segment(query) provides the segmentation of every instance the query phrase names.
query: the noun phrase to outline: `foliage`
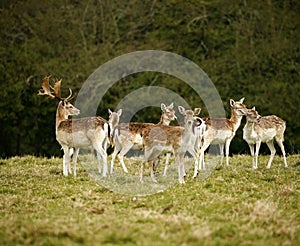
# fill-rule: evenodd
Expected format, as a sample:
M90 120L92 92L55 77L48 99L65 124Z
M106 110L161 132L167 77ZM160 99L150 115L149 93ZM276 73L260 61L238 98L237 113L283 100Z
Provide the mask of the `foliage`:
M0 140L0 156L10 156L18 154L55 155L60 154L54 133L55 103L43 98L37 98L36 93L44 76L51 74L55 77L63 79L63 87L66 94L68 86L78 92L83 83L96 68L119 55L138 50L153 49L170 51L184 56L195 62L209 75L219 92L229 113L228 102L230 98L238 99L245 96L247 105L251 106L255 105L261 115L275 114L287 121L286 142L288 153L298 152L300 147L299 102L299 26L300 22L298 16L300 5L298 1L291 0L287 1L226 1L222 0L202 1L122 1L67 1L46 1L28 0L26 1L1 1L0 6L0 54L1 58L0 71L0 87L2 94L0 104ZM133 75L115 84L106 94L99 107L98 113L107 118L107 108L114 108L125 95L142 86L155 85L169 88L181 95L193 107L204 106L195 95L192 89L182 82L165 75L158 75L150 72L137 75ZM248 151L239 131L232 145L232 153ZM159 111L155 111L152 116L142 112L135 117L140 120L156 122L159 118Z
M250 156L236 155L230 159L229 168L219 167L204 181L191 179L192 170L188 171L185 185L176 185L161 193L143 197L132 197L114 193L100 186L79 166L77 179L71 176L66 178L62 174L62 158L40 158L29 156L0 159L0 245L92 245L96 244L103 245L247 245L299 245L300 241L299 185L300 165L300 155L292 155L288 157L289 168L284 169L282 158L275 157L271 170L265 170L268 157L259 156L260 164L258 170L251 170L251 160ZM135 160L125 158L130 173L135 173L139 166L134 165ZM78 163L82 163L84 156L80 155ZM120 165L116 165L116 171L121 171Z

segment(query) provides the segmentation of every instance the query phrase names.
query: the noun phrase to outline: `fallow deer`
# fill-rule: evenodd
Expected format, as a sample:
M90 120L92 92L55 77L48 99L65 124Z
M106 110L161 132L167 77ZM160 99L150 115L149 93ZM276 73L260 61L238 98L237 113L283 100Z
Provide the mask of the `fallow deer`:
M247 121L243 129L243 139L248 143L250 150L252 158L252 168L257 170L258 166L258 158L260 146L262 142L266 143L271 152L270 158L267 165L268 170L271 166L274 156L276 152L273 141L274 137L280 147L283 155L284 161L284 166L288 167L286 159L286 155L285 150L283 143L284 139L284 134L286 127L286 122L280 118L274 115L266 116L261 117L255 109L254 107L248 110L246 116ZM256 145L256 149L254 152L254 145Z
M246 113L247 107L243 104L244 98L243 98L238 101L234 101L233 99L230 99L231 113L231 119L223 118L204 118L206 126L206 130L203 136L203 144L200 149L199 170L205 169L204 153L208 147L212 144L217 144L220 146L221 158L221 164L222 162L224 145L225 145L226 165L227 167L229 164L229 150L230 144L235 134L241 123L242 118ZM198 170L195 169L193 178L197 177Z
M193 129L193 133L195 133L189 137L193 138L191 140L191 142L195 142L195 145L193 146L191 145L187 151L195 158L195 169L198 169L198 157L193 155L194 151L198 152L198 151L201 147L203 143L203 136L206 129L205 121L199 117L194 117L195 121ZM165 167L164 169L163 176L166 176L167 173L169 160L167 159L165 163ZM154 165L156 168L155 164L154 162ZM185 174L184 172L184 176L186 176Z
M164 152L168 152L172 151L174 153L175 159L178 169L178 173L179 183L181 184L185 183L184 178L185 173L184 168L184 157L185 153L189 150L197 162L197 155L195 150L193 150L195 145L195 139L193 130L195 121L194 116L199 114L201 110L200 108L195 108L194 111L190 110L185 110L182 106L178 106L179 112L185 116L184 123L184 127L178 126L169 126L163 125L149 126L144 129L142 135L143 139L144 151L144 158L141 166L140 177L140 181L143 182L144 168L145 163L148 162L150 166L151 178L153 182L157 182L154 176L153 165L153 161L160 155Z
M109 120L108 120L110 127L110 133L111 133L110 137L110 141L112 145L114 145L113 140L114 142L113 138L113 134L117 126L118 126L120 117L122 113L122 109L120 109L116 112L114 112L109 109L108 108L109 116Z
M92 147L97 153L97 157L99 165L98 169L101 173L101 159L103 163L103 176L107 176L107 156L106 149L109 133L109 123L104 119L100 117L92 117L73 119L68 119L69 116L75 115L79 115L80 110L76 108L69 102L72 95L72 91L70 88L70 95L66 98L62 98L60 91L61 81L56 81L53 88L49 85L49 77L44 77L42 84L42 89L39 90L38 95L42 96L46 96L51 99L55 99L59 101L56 113L56 139L60 144L64 152L63 159L63 174L67 177L69 171L71 174L70 160L72 151L74 150L73 156L74 176L76 176L76 165L79 148Z
M133 122L129 123L120 123L114 131L113 137L115 146L111 161L111 168L110 172L113 173L114 162L117 155L121 163L124 173L129 173L124 162L124 155L132 148L138 149L142 149L142 133L145 128L149 126L154 126L154 123L146 123ZM173 103L168 106L162 103L161 106L162 113L160 121L155 125L169 125L171 121L176 119ZM169 160L170 154L167 155L167 161Z

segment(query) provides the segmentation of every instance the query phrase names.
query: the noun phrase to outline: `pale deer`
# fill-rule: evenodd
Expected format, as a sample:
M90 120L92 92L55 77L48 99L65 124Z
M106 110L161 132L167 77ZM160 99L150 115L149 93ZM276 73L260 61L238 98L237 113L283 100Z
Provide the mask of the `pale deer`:
M111 164L111 168L110 172L113 173L114 163L116 156L118 156L118 158L121 163L124 173L128 173L127 167L124 162L124 157L127 152L132 148L137 149L142 149L142 133L144 129L150 125L151 126L156 125L153 123L146 123L132 122L130 123L121 123L115 128L113 136L115 147L112 155ZM169 125L171 121L176 119L173 103L168 106L162 103L161 106L162 113L161 118L157 125ZM169 161L169 153L166 160Z
M60 91L61 81L56 81L53 88L49 85L49 77L44 77L42 84L42 89L40 89L38 95L49 97L51 99L55 99L59 101L56 113L56 139L60 144L64 152L63 159L63 173L66 177L69 171L71 174L70 160L73 150L74 150L73 156L74 176L76 176L76 165L79 148L92 147L97 153L97 157L99 165L98 169L101 173L101 159L103 163L103 176L107 176L107 156L106 149L109 133L109 122L100 117L92 117L73 119L68 119L69 116L75 115L79 115L80 110L76 108L69 102L72 95L72 91L70 88L70 95L66 98L61 98Z
M284 162L284 166L288 167L286 159L286 155L285 150L283 143L284 139L284 134L286 127L286 122L280 118L274 115L266 116L261 117L255 109L255 107L248 110L246 116L247 121L243 129L243 139L248 143L250 150L252 158L252 168L257 170L258 166L258 160L259 150L262 142L267 144L267 145L270 150L271 154L267 166L268 170L270 168L275 154L276 152L273 141L274 137L280 147L283 155ZM256 145L256 149L254 152L254 145Z
M225 144L226 166L230 165L229 164L229 150L230 144L235 134L241 123L242 118L246 113L247 107L243 104L244 98L243 98L238 101L234 101L233 99L230 99L231 113L231 119L223 118L204 118L206 126L206 130L203 136L203 144L200 149L199 170L203 169L205 170L204 154L207 148L212 144L217 144L220 146L221 162L222 163L224 153L223 149ZM193 178L197 177L198 170L195 169Z
M114 112L109 109L108 108L109 116L109 120L108 120L110 127L110 133L111 133L110 137L110 141L112 145L114 145L113 140L114 142L113 138L113 134L117 126L118 126L120 117L122 113L122 109L120 109L116 112Z
M174 155L178 170L178 175L179 183L181 184L185 183L184 178L185 173L184 166L184 156L187 150L189 151L197 161L197 154L194 149L195 143L194 130L193 132L194 124L194 115L198 115L202 109L198 108L195 108L194 111L190 110L185 110L182 106L178 106L179 112L185 116L184 121L184 127L178 126L169 126L161 125L149 126L144 129L142 135L143 139L144 151L144 158L141 166L140 175L140 181L143 182L144 168L145 163L148 162L150 167L151 178L153 182L156 182L153 169L153 161L160 155L164 152L168 152L172 151Z
M194 151L198 152L198 151L201 147L203 143L203 136L206 129L206 125L204 120L199 117L194 117L195 120L193 129L193 133L195 133L190 136L191 138L191 142L195 142L194 146L190 145L188 150L187 150L195 159L195 169L198 168L198 157L193 155ZM165 163L165 167L164 169L163 176L166 176L168 168L169 161L167 158L167 161ZM154 163L155 169L157 168L156 165L156 163ZM185 172L184 175L185 176L186 176Z

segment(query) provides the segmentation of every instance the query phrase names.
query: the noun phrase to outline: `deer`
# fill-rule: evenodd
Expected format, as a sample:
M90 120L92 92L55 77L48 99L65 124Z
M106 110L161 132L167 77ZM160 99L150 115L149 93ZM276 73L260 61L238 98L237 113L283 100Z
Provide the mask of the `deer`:
M185 174L184 165L184 157L185 153L189 150L189 151L197 161L197 154L193 147L195 146L195 139L193 130L195 121L194 116L199 114L201 110L200 108L196 108L193 110L186 110L183 106L178 106L178 109L181 114L184 115L184 127L180 126L154 125L150 125L146 127L143 131L142 135L144 148L144 157L141 165L140 174L140 182L143 183L144 169L145 163L148 163L150 167L150 174L152 182L157 182L155 178L153 167L153 163L157 157L163 153L172 151L174 155L178 170L178 179L180 184L185 184L184 178Z
M63 175L68 176L69 172L71 175L70 159L73 153L73 159L74 175L76 178L76 166L78 153L80 148L92 147L97 152L98 168L99 173L101 173L101 160L103 163L103 171L102 173L103 177L107 176L107 156L106 149L109 138L110 131L109 122L98 116L89 117L83 118L69 119L69 116L75 116L80 114L80 110L73 106L70 102L72 95L72 90L69 88L70 95L66 98L61 97L60 89L62 80L56 81L53 87L49 85L49 80L50 76L46 76L42 82L42 88L38 91L38 95L47 97L58 101L58 104L56 112L56 139L62 147L64 153L63 158Z
M201 118L196 116L197 117L194 117L195 122L194 123L193 132L194 134L189 137L194 138L190 141L192 141L195 143L194 146L190 145L188 150L187 150L195 159L195 168L198 168L197 160L198 158L197 156L193 155L194 151L198 151L202 145L203 140L203 136L206 129L205 121ZM168 168L169 161L167 158L167 161L165 163L165 167L163 173L163 177L166 177ZM156 168L156 163L154 163L155 170L157 167ZM184 171L184 176L186 176L186 174Z
M108 120L111 132L110 130L110 134L111 133L110 137L110 141L112 146L114 145L113 139L113 135L114 131L117 127L118 126L120 117L122 113L122 109L120 109L116 112L114 112L109 109L108 110L109 116L109 120Z
M243 129L243 139L247 142L249 146L252 159L252 168L257 170L258 166L258 160L259 150L262 143L266 143L271 153L266 169L270 169L271 165L276 152L273 141L275 137L275 139L281 149L283 156L284 161L284 165L286 168L288 167L286 159L286 155L285 150L283 143L284 139L284 134L286 127L286 122L282 119L274 115L265 116L261 117L256 110L254 106L253 108L248 110L246 116L246 123ZM256 149L254 154L254 144Z
M204 159L204 153L208 147L212 144L218 144L220 149L221 159L221 165L223 160L224 152L224 147L225 145L226 165L227 167L229 164L229 152L230 144L235 135L237 130L241 123L242 118L246 113L247 109L245 105L243 104L244 98L243 98L238 101L234 101L233 99L230 99L231 112L231 116L229 119L225 118L204 118L206 129L203 135L203 142L202 146L199 151L198 155L200 155L199 162L199 167L197 170L195 167L193 178L197 176L199 170L203 169L204 170L206 169Z
M113 140L115 145L111 161L111 166L110 173L113 174L114 162L117 155L121 164L124 172L128 174L128 170L124 162L124 155L132 148L138 149L142 149L142 133L145 128L149 126L154 126L154 123L149 123L132 122L128 123L121 123L114 129L113 136ZM160 120L156 125L169 125L171 121L176 119L173 102L168 106L161 102L161 106L162 114ZM170 154L168 153L166 158L167 162L170 158Z

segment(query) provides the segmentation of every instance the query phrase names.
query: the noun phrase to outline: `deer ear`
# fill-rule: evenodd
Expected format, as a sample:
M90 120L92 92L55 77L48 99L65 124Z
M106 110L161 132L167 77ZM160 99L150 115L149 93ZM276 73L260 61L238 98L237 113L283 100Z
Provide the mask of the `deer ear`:
M232 108L235 104L235 101L232 99L230 99L230 105Z
M240 99L239 102L242 103L243 103L243 102L245 98L244 97Z
M110 116L112 113L112 112L109 108L108 111Z
M169 106L169 108L173 109L174 106L173 101Z
M195 108L194 111L194 115L199 115L201 111L201 108Z
M180 106L178 106L178 108L179 112L183 115L185 115L185 111L184 107Z
M119 109L117 112L118 116L120 117L122 113L122 109Z
M252 110L256 110L255 105L252 109Z
M161 110L164 111L165 111L166 107L167 106L163 103L161 103Z

